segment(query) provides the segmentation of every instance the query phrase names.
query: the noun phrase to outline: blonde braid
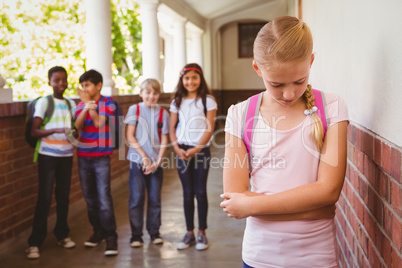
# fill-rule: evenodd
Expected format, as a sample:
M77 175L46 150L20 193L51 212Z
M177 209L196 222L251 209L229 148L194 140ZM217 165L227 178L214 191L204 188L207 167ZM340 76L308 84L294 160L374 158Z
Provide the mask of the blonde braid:
M322 122L317 113L313 113L311 116L312 120L312 123L310 136L313 140L315 143L318 150L321 151L323 146L323 136L324 134ZM310 110L311 109L315 106L314 95L312 91L311 86L309 83L305 92L303 96L304 96L304 100L306 101L306 108Z

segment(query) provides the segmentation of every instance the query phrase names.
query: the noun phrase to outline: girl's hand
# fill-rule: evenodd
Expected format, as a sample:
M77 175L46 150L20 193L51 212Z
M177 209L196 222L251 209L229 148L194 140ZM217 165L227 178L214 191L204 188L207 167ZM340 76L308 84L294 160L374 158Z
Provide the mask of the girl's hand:
M155 171L156 170L158 166L154 163L154 164L147 166L145 170L144 171L144 175L148 175Z
M221 198L226 199L220 203L220 207L222 207L224 212L228 213L228 217L233 217L237 219L240 219L245 218L251 216L250 212L250 208L251 204L249 202L252 197L248 197L246 194L238 193L224 193L226 194L221 194Z
M176 148L178 149L175 149L175 151L178 156L181 160L185 160L187 161L189 159L187 155L186 156L187 152L186 151L180 148Z
M186 152L186 154L187 158L191 158L195 157L196 154L200 152L201 151L196 148L190 148L192 149L188 149Z

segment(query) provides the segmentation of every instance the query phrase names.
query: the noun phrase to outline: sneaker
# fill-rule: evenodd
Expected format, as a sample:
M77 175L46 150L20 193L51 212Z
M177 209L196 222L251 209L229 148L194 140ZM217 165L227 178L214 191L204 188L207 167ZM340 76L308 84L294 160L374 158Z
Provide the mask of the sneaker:
M84 246L89 247L95 247L100 244L103 240L104 239L100 236L94 233L95 234L92 234L90 238L86 241L84 242Z
M143 243L144 243L142 237L140 236L133 236L130 240L130 246L134 248L142 247Z
M29 259L38 259L40 256L39 252L39 248L35 246L32 246L27 249L26 250L27 255L25 256Z
M195 236L192 234L188 232L187 232L182 240L182 241L177 244L177 249L179 249L180 250L189 248L191 245L195 244Z
M117 244L117 239L115 238L111 239L106 240L106 249L104 253L105 256L114 256L118 255Z
M198 234L197 242L195 247L197 251L198 250L204 250L208 248L208 241L205 235L200 233L201 234Z
M156 235L151 235L151 240L153 244L158 245L163 244L164 241L163 240L160 236L160 234L154 234Z
M67 249L70 249L75 247L76 245L77 244L73 241L72 241L70 237L68 237L63 239L59 241L58 240L58 245L59 245Z

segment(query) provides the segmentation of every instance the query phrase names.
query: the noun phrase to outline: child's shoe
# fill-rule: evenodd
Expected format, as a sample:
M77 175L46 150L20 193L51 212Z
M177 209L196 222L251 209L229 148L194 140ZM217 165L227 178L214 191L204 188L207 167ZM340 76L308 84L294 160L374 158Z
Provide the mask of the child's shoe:
M191 245L195 244L195 236L192 234L188 232L187 232L182 240L182 241L177 244L177 249L179 249L180 250L189 248Z
M196 250L204 250L208 248L208 241L205 235L200 233L199 235L198 233L198 237L197 241L196 246L195 245Z
M113 239L107 239L106 242L106 249L104 253L105 256L114 256L118 255L117 244L117 239L115 238L111 238Z
M76 245L77 244L73 241L72 241L70 237L68 237L63 239L59 241L58 240L58 245L59 245L67 249L70 249L75 247Z
M159 233L154 235L149 235L151 236L151 240L153 244L158 245L163 244L164 241L163 240Z
M130 246L134 248L142 247L143 243L144 243L142 237L140 236L132 236L132 238L130 240Z
M95 234L92 234L90 238L86 241L84 243L85 246L88 247L95 247L101 243L103 239L104 238L99 235L94 233Z
M25 256L29 259L38 259L40 256L39 252L39 248L35 246L32 246L27 249L26 250L27 255Z

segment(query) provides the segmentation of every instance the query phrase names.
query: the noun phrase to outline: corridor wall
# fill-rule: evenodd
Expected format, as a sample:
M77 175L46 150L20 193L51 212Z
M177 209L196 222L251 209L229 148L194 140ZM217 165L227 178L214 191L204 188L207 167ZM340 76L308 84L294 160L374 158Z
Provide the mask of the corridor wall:
M309 25L313 33L315 58L310 79L313 87L342 95L348 104L350 123L348 130L348 164L345 184L338 204L336 220L337 228L337 238L341 267L402 267L402 238L401 167L402 123L400 119L402 112L402 55L400 51L402 18L400 14L402 2L389 0L382 1L368 0L302 0L301 12L303 20Z

